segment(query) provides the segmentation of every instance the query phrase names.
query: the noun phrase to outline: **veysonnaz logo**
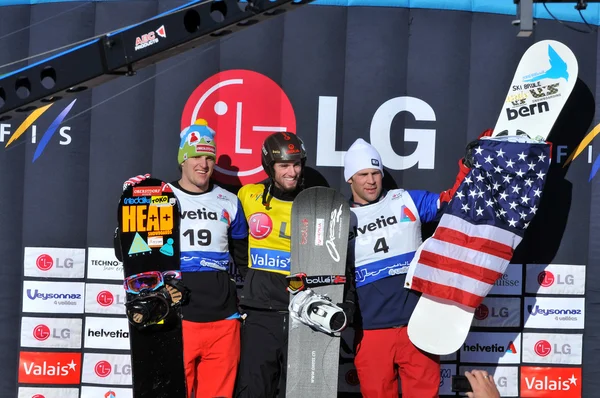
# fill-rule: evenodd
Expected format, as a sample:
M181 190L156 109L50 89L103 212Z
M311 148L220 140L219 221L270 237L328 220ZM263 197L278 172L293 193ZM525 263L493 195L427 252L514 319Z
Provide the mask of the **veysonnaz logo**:
M383 216L381 216L373 222L366 224L361 227L354 226L352 230L349 233L349 240L356 238L360 235L364 234L368 231L375 231L375 230L387 227L391 225L397 224L397 220L395 216L393 216L386 218Z
M182 219L186 219L211 220L218 220L218 217L216 212L207 212L205 207L201 209L197 209L196 211L182 211L181 213L181 217Z
M27 296L32 300L39 298L43 300L54 299L80 299L82 294L77 294L55 293L40 293L37 288L32 294L31 289L27 289Z
M544 309L539 307L539 305L535 305L535 310L532 305L528 305L528 312L534 316L539 314L544 316L553 315L581 315L581 310L577 309Z

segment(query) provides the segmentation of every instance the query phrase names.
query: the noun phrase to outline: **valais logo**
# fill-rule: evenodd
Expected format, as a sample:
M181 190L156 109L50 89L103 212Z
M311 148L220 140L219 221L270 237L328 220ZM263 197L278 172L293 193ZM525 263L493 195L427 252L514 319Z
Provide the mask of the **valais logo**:
M262 168L260 152L264 139L273 132L296 132L296 120L293 108L286 94L280 86L265 75L249 70L230 70L215 74L203 82L192 92L185 105L181 120L181 130L191 125L198 119L205 119L210 127L216 131L217 161L214 175L219 182L237 185L259 182L267 177Z
M521 397L570 398L581 397L581 369L579 368L521 367Z
M264 239L269 235L273 228L273 224L271 218L265 213L260 212L252 214L249 220L249 230L251 235L256 239Z
M42 352L20 352L19 375L18 381L21 383L36 384L79 384L80 378L81 353L64 353Z

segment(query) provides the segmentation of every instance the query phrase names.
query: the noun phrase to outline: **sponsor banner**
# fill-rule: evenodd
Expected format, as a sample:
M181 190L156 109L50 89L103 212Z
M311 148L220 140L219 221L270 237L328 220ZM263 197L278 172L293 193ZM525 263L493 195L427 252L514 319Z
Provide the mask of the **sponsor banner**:
M85 288L86 292L85 309L86 313L125 315L125 302L126 294L123 285L99 284L87 283Z
M81 353L77 352L68 353L48 352L20 352L18 382L25 384L80 384L80 379Z
M534 363L564 364L577 365L582 365L582 354L583 336L580 334L556 334L534 333L524 333L522 346L523 354L523 362Z
M84 348L91 348L114 349L123 350L130 350L129 331L129 324L127 318L108 318L86 317L84 339Z
M133 398L133 393L131 388L127 389L128 388L101 387L83 386L81 389L81 394L80 398Z
M115 255L113 248L98 248L90 247L88 250L87 273L87 279L95 279L118 280L123 281L124 277L122 262L118 261Z
M109 385L132 385L131 370L131 357L128 355L85 353L83 363L82 382L85 383Z
M486 371L494 377L494 381L499 391L501 397L519 397L518 388L518 367L502 366L495 367L467 366L460 366L460 375L464 375L466 371L471 371L475 369Z
M485 363L514 364L520 363L521 337L521 333L499 333L477 332L470 332L461 349L460 357L462 362Z
M34 277L65 278L84 278L85 249L59 248L25 247L24 256L24 275Z
M483 327L521 327L521 298L503 297L486 297L480 306L475 310L472 326Z
M559 329L584 329L584 324L585 298L560 298L538 297L526 297L524 303L524 328Z
M21 324L21 338L20 343L21 347L62 348L81 349L82 319L54 318L43 318L23 317Z
M521 397L566 398L580 398L582 390L581 383L581 368L536 367L524 367L521 367Z
M439 395L456 395L452 391L452 376L457 374L456 373L457 368L456 364L441 364L440 371L440 378Z
M18 392L18 398L79 398L79 388L57 388L35 387L19 387ZM98 395L99 397L103 396Z
M23 287L22 312L45 313L83 313L84 305L84 282L53 282L31 281L23 281Z
M522 264L509 264L503 276L496 281L489 294L492 295L522 295Z
M547 294L581 295L585 294L585 285L586 267L582 265L542 264L528 264L526 270L526 293Z

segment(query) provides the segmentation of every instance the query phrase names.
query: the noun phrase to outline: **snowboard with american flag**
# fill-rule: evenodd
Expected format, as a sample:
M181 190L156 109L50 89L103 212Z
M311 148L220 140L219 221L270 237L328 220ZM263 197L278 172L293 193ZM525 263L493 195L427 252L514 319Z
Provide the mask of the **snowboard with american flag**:
M492 135L479 140L473 151L473 167L443 211L440 221L433 235L420 246L409 268L405 286L422 294L409 322L407 332L413 344L424 351L439 355L446 355L457 351L466 339L476 309L505 271L515 250L538 209L551 161L551 144L545 141L573 88L578 73L577 62L571 51L562 43L547 40L535 44L527 50L520 62L502 111Z

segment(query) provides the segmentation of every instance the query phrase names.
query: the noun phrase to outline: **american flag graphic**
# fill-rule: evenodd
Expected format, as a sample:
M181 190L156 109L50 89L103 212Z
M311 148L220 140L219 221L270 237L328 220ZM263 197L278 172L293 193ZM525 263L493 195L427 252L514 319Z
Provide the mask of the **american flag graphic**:
M427 295L447 299L472 308L478 307L498 278L503 275L526 229L537 212L550 163L551 145L546 143L531 143L490 140L480 140L473 153L474 166L462 183L444 211L439 224L432 237L421 245L407 275L406 286Z

